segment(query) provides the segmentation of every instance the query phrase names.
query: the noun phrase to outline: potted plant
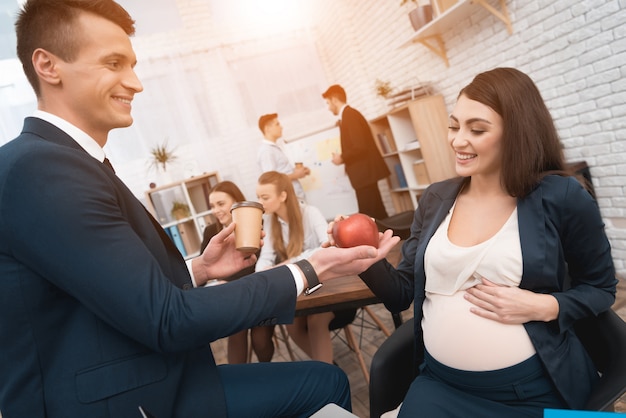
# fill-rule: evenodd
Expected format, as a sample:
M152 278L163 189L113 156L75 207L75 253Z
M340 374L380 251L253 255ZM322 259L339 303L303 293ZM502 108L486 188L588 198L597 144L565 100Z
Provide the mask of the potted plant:
M424 2L417 0L401 0L401 6L402 6L410 2L417 6L409 12L409 18L414 29L416 31L432 20L433 15L432 11L432 7L430 3L422 5L419 4Z
M174 149L168 149L167 140L161 145L158 145L151 149L150 151L152 158L150 162L150 167L154 167L158 170L162 170L162 172L167 172L167 165L169 164L177 158L174 153Z
M188 217L191 216L190 207L184 202L174 200L172 205L171 214L176 220L180 220Z
M386 99L392 91L393 90L391 86L389 81L385 81L378 79L376 79L375 84L376 94L381 97Z

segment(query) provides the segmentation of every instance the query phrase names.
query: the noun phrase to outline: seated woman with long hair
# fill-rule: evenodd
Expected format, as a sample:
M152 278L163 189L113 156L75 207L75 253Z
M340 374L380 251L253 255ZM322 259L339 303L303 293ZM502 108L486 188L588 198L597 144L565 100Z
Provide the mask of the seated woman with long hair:
M274 348L272 339L275 326L260 326L241 331L228 337L228 364L246 363L248 358L248 330L250 333L251 344L254 352L260 362L270 362L273 356ZM202 246L202 252L211 238L224 227L228 226L232 222L231 207L234 203L246 200L240 189L233 183L229 181L224 181L214 185L209 194L209 203L213 214L217 219L216 228L206 226ZM231 281L255 272L254 265L223 280Z
M300 203L296 196L291 182L285 174L269 171L260 176L257 187L257 195L265 210L264 229L266 234L256 267L256 271L267 269L281 263L292 262L305 258L327 241L327 222L320 210L315 207ZM295 318L294 323L287 326L290 337L312 359L333 364L333 354L329 324L336 316L332 311Z

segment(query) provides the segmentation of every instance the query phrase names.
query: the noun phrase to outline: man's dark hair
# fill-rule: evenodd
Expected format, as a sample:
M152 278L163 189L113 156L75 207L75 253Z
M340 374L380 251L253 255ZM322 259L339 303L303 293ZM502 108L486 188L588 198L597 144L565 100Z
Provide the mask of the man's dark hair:
M278 117L278 113L273 113L271 114L267 114L260 117L258 122L258 126L262 133L266 133L264 131L267 124Z
M135 33L134 21L125 9L113 0L27 0L19 14L15 24L17 40L17 54L22 64L25 74L38 97L40 93L40 87L38 78L32 63L32 55L36 49L41 48L57 56L66 62L72 62L78 55L83 37L76 22L81 12L88 12L104 18L118 25L130 36Z
M337 99L343 103L347 103L347 97L344 89L339 85L335 84L336 85L331 85L323 94L322 92L322 97L325 99L329 99L333 97L337 98Z

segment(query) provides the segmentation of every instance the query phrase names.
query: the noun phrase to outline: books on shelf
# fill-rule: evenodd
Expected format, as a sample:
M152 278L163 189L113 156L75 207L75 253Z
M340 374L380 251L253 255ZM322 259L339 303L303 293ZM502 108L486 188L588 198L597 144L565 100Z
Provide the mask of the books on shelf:
M398 180L399 187L402 188L407 188L408 186L406 178L404 172L400 163L398 163L394 165L394 169Z
M179 230L177 226L175 225L168 228L165 228L166 233L170 236L175 245L184 257L186 257L187 253Z
M414 210L413 204L411 200L411 196L406 192L399 192L397 193L392 193L391 196L394 206L398 213L403 211Z
M388 137L387 137L386 133L380 132L376 134L379 144L381 151L384 155L392 153L393 151L391 144Z
M167 210L166 207L168 204L171 208L171 203L172 197L166 193L162 192L157 192L150 195L151 202L154 209L154 215L160 224L167 223L172 221L170 210Z
M184 256L197 252L200 246L200 241L193 221L189 221L178 225L179 232L185 251Z
M430 180L427 172L425 164L423 159L419 159L421 160L416 160L413 164L413 169L416 181L420 185L426 185L430 184Z
M390 169L391 173L389 177L389 186L391 190L395 190L400 188L400 187L397 175L395 171L395 166L390 165Z

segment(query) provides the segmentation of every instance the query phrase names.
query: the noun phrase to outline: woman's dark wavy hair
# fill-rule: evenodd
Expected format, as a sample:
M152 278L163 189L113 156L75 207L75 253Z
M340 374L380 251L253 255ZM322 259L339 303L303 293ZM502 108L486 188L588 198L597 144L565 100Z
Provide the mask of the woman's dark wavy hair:
M549 173L566 174L562 146L552 118L534 82L525 74L515 68L496 68L477 75L470 84L463 88L459 94L490 107L502 117L503 123L502 152L502 184L506 191L513 197L524 197L538 184L542 177Z
M104 18L118 25L130 36L135 33L134 21L124 8L112 0L27 0L19 14L15 24L17 40L17 55L21 62L26 76L38 97L40 93L40 87L38 78L32 63L32 55L36 49L41 48L54 54L67 62L72 62L78 55L82 42L83 37L76 22L81 12L88 12Z

